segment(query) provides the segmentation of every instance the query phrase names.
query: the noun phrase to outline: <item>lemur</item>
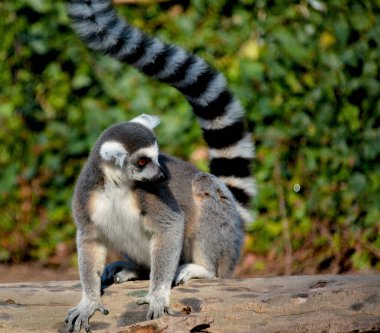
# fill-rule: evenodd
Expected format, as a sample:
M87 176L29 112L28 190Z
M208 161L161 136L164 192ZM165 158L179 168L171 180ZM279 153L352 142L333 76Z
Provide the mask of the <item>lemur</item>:
M90 331L89 320L97 309L106 315L108 311L101 303L101 276L104 270L107 248L111 248L129 257L128 263L112 265L105 273L113 275L116 283L138 278L144 270L149 272L150 284L148 295L139 300L139 304L149 303L147 319L153 319L172 312L169 305L171 284L178 285L192 278L226 277L231 275L239 258L243 239L243 222L250 220L248 204L255 191L255 184L250 172L250 165L254 152L251 134L245 131L243 117L244 111L227 87L225 78L201 59L177 46L170 45L146 34L119 17L112 5L112 0L69 0L68 11L76 31L91 49L102 52L133 66L147 75L173 86L183 93L200 122L205 140L209 147L210 174L202 172L190 164L159 152L158 144L153 131L160 121L156 116L142 115L130 121L111 126L102 133L93 148L76 184L73 199L73 213L77 229L77 245L80 276L83 289L82 299L76 307L69 310L66 320L69 330L79 331L82 327ZM121 265L122 271L113 269Z

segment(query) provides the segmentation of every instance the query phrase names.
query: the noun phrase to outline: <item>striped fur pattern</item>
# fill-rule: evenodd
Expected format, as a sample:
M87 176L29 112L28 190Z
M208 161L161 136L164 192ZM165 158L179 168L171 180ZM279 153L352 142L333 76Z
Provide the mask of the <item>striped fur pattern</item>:
M237 202L243 219L249 221L251 217L247 208L251 197L255 194L255 183L250 171L250 165L254 155L254 150L251 135L245 131L243 119L244 113L241 105L227 88L225 77L212 68L201 58L188 52L177 46L167 44L151 36L132 26L117 14L110 0L69 0L68 11L73 23L74 28L87 45L93 50L101 52L133 66L148 76L173 86L185 96L199 120L203 131L204 138L210 149L210 172L220 178L232 192Z

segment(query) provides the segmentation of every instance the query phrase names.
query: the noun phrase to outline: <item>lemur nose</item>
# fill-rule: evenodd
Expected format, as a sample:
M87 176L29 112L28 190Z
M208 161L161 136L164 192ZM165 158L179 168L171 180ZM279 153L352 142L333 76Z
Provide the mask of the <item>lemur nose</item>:
M157 177L157 181L163 181L167 179L167 175L163 172L161 168L159 169L159 173Z

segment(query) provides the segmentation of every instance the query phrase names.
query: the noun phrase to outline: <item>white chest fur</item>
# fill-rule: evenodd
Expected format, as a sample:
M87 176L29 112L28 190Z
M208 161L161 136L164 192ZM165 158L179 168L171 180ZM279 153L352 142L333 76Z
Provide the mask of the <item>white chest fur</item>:
M123 180L118 174L107 172L107 179L105 188L94 193L91 202L91 218L93 222L98 229L100 234L107 245L120 252L127 255L138 263L150 266L150 239L143 227L143 223L139 208L133 194Z

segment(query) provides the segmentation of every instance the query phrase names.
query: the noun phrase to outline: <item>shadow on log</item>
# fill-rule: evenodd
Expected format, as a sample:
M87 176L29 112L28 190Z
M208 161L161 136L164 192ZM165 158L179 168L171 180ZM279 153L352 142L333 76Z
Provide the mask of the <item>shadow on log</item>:
M309 332L380 332L380 275L369 275L331 276L305 276L220 280L194 280L185 285L173 289L171 297L171 306L176 316L168 316L152 321L144 321L148 309L147 305L137 306L136 299L146 294L148 287L148 281L136 281L118 285L114 285L107 289L103 298L103 304L111 311L107 317L97 312L91 320L92 332L148 333L153 332L263 332L267 333L276 332L288 333ZM66 332L64 321L68 309L76 305L81 297L81 284L77 281L59 282L0 284L0 332Z

